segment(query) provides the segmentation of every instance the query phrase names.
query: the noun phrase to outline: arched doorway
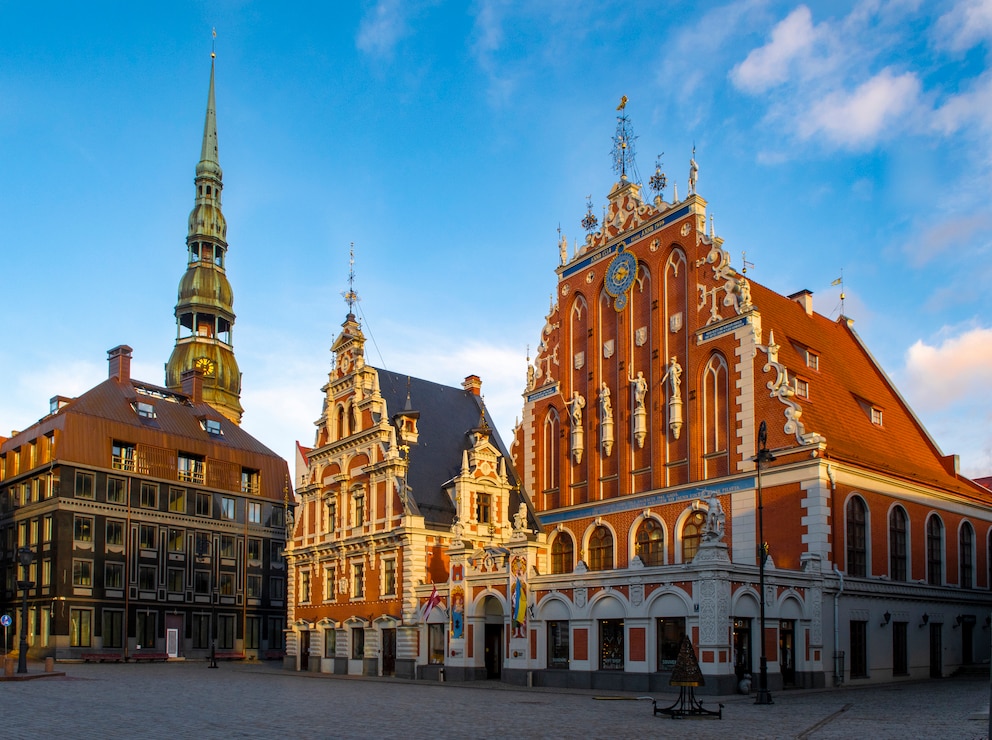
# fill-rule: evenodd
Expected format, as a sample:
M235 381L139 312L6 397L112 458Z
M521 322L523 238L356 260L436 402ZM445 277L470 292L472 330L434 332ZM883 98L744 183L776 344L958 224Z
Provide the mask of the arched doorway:
M484 651L486 679L500 679L503 659L504 610L502 605L498 599L492 596L486 596L483 605L483 611L485 619L484 628Z

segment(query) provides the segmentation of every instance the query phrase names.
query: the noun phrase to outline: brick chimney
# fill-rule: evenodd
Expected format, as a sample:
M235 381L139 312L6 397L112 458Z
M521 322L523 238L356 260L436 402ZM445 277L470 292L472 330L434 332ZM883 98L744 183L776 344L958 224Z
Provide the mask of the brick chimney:
M805 289L788 296L789 299L796 302L801 306L802 306L807 315L813 316L813 295L811 291Z
M481 391L482 381L480 377L476 375L471 375L466 377L463 383L463 389L468 392L476 396L481 396Z
M126 345L120 345L108 351L109 371L109 377L118 379L123 382L130 382L130 369L132 353L132 348Z
M185 371L181 374L181 382L182 392L189 396L193 404L199 404L203 402L202 394L204 373L202 369L195 367Z

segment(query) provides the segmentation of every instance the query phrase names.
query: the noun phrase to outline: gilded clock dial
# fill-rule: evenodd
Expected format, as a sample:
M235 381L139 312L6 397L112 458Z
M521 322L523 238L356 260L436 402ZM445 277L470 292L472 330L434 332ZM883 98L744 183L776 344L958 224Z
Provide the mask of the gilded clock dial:
M206 376L213 376L215 369L215 365L209 358L201 357L195 361L195 367L203 372Z
M605 287L607 293L615 298L624 294L628 291L636 276L637 268L637 259L633 254L627 251L621 251L612 260L606 272Z

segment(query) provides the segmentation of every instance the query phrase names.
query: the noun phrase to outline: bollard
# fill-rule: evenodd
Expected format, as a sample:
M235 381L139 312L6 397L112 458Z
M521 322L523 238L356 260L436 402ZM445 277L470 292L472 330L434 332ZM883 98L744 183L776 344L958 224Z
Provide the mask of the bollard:
M14 676L14 658L7 657L4 661L4 676Z
M443 667L439 669L438 678L439 682L444 682L445 680L445 670Z
M54 657L46 657L45 660L45 669L44 669L46 673L50 673L54 672Z

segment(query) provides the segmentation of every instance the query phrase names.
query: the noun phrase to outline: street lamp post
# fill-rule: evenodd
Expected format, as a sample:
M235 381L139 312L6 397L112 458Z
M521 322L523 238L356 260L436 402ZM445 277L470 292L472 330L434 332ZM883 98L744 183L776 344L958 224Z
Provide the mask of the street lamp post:
M29 568L34 559L34 552L25 546L17 550L18 559L24 571L24 579L17 582L17 587L21 589L23 594L20 630L19 657L17 674L27 674L27 654L28 646L27 635L28 591L34 586L34 582L28 580Z
M760 606L759 618L760 624L760 663L759 684L756 694L755 704L767 705L774 703L768 689L767 672L767 661L765 641L766 618L765 611L765 561L767 557L767 547L763 535L763 501L761 472L763 464L773 461L775 457L767 448L767 429L766 422L762 421L759 427L758 438L758 452L754 459L757 469L758 528L759 540L758 548L759 574Z

